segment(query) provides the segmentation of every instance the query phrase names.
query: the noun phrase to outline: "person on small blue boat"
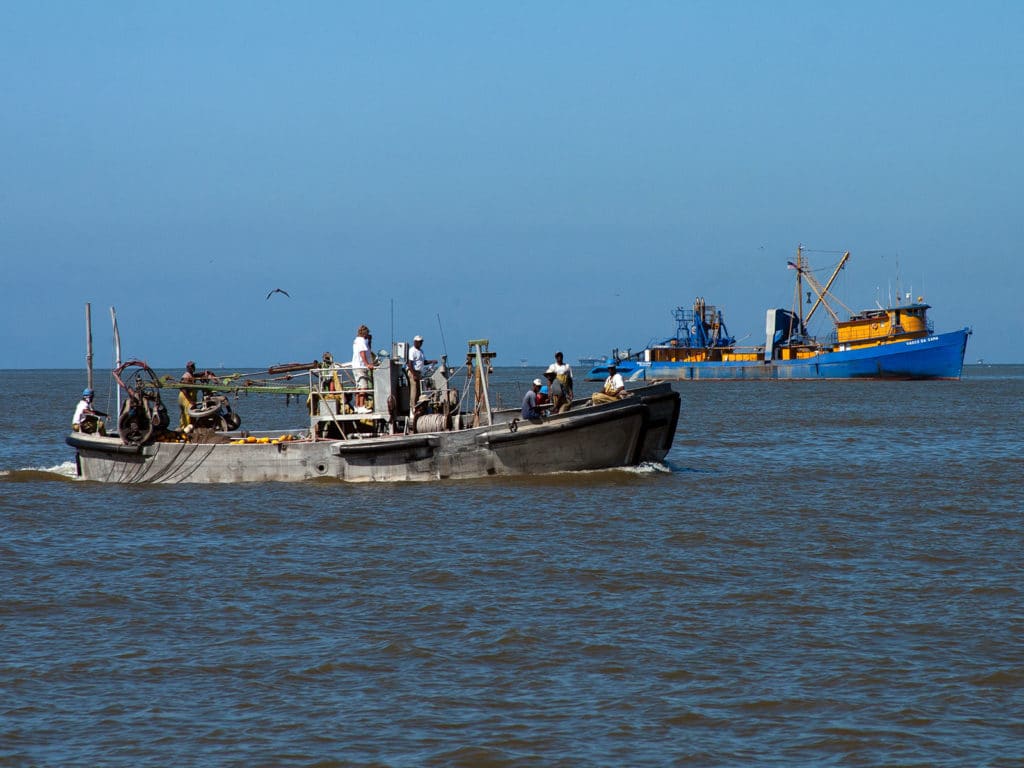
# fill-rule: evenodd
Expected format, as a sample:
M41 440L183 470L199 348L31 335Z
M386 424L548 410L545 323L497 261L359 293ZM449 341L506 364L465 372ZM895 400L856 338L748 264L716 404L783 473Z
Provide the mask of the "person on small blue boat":
M617 365L613 362L608 365L608 370L609 374L604 383L602 391L593 393L591 400L594 405L604 404L614 402L627 396L624 382L621 375L617 371Z
M538 419L544 414L538 403L538 395L544 383L539 379L534 379L531 388L524 395L522 404L521 415L522 419Z

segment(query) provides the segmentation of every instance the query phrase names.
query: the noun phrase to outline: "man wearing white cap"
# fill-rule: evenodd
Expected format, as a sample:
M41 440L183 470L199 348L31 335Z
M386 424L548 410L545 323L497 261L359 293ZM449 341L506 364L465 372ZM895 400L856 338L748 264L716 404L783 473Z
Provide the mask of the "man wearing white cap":
M413 340L413 345L408 354L407 366L410 383L410 415L413 411L420 393L423 370L425 365L436 364L438 360L428 360L422 351L423 337L417 334Z
M537 419L542 416L542 412L537 405L537 396L543 383L540 378L533 380L531 389L527 391L523 398L521 416L524 419Z

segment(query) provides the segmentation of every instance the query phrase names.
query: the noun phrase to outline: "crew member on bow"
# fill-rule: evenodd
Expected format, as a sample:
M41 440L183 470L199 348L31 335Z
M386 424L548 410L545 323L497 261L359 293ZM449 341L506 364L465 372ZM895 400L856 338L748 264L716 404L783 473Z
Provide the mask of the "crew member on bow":
M102 419L108 415L93 408L94 391L90 388L86 388L83 392L82 398L77 405L72 419L72 430L85 434L97 433L105 436L106 430Z

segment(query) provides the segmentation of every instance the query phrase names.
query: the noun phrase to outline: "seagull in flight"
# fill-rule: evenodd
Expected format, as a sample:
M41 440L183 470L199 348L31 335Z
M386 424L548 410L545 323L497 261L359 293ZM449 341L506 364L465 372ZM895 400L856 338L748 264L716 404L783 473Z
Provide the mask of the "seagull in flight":
M266 299L269 300L274 293L280 293L289 298L290 298L290 294L286 291L280 288L276 288L267 293Z

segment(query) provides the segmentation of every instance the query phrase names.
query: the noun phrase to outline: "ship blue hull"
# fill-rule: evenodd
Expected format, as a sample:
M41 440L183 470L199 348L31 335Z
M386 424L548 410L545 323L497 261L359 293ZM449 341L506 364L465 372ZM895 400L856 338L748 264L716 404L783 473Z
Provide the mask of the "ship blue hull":
M696 380L847 379L960 379L967 342L971 329L963 329L908 341L846 351L829 351L801 360L676 362L620 361L618 371L625 379L670 380ZM607 365L594 367L587 379L603 378L607 373Z

